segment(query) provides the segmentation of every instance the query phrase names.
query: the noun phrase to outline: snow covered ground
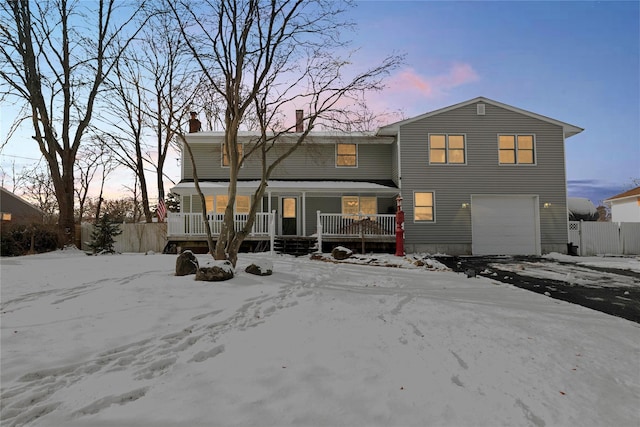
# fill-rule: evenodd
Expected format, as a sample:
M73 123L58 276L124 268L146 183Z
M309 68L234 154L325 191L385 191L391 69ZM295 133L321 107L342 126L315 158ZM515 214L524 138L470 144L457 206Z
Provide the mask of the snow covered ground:
M484 278L454 273L435 261L421 267L389 255L337 264L302 258L242 253L234 279L221 283L196 282L194 276L174 277L176 255L140 254L88 257L76 249L26 257L0 259L2 426L14 426L354 426L640 426L640 325ZM265 278L244 273L244 266L266 257L274 264L274 274ZM614 259L610 260L635 270L638 259ZM201 265L211 258L200 254ZM398 267L374 266L394 262Z

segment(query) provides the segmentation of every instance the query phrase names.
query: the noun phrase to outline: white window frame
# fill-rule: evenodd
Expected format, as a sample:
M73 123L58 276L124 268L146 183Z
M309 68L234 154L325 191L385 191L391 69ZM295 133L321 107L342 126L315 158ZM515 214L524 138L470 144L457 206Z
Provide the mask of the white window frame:
M497 135L498 161L498 166L537 166L537 152L536 133L501 133ZM533 163L518 163L518 138L521 136L528 136L532 137ZM501 148L500 147L500 136L510 136L514 137L514 163L505 163L501 162L500 157Z
M356 168L358 167L359 159L359 144L355 143L348 143L344 142L342 143L336 143L335 146L335 153L334 157L335 165L336 168ZM351 145L355 146L355 165L339 165L338 162L338 146L341 145Z
M466 133L441 133L436 132L428 134L428 149L429 165L463 166L467 164L467 137ZM448 160L450 159L449 152L449 136L461 136L463 139L463 147L464 161L461 163L452 163ZM435 136L437 135L445 137L445 162L432 162L431 151L431 136Z
M220 163L222 168L229 168L230 166L230 159L229 161L229 165L225 165L224 162L224 156L225 144L223 141L221 144L221 163ZM244 143L237 143L237 144L240 148L240 156L238 160L240 162L242 162L242 158L244 155ZM228 153L227 156L228 158Z
M432 224L436 222L436 195L435 191L431 190L415 190L413 193L412 210L413 208L413 222L417 224ZM432 220L420 220L416 219L416 193L431 193L432 197Z

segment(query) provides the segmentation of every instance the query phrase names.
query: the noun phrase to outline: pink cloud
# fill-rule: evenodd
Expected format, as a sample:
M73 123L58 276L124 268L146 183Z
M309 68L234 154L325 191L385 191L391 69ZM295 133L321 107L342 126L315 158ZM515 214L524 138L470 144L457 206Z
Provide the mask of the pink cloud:
M417 92L426 97L430 98L454 88L472 82L476 81L480 78L471 65L464 63L455 63L444 73L433 76L423 76L411 68L405 69L401 71L390 79L388 88L395 92Z

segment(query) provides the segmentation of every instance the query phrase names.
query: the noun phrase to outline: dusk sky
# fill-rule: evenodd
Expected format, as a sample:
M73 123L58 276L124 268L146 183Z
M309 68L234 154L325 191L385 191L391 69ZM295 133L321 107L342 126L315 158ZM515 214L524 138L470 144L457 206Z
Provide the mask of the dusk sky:
M406 118L481 96L585 128L584 132L566 140L566 159L569 196L590 198L597 206L603 200L632 187L632 179L640 179L640 2L541 2L359 1L349 15L358 25L355 33L347 35L360 50L355 58L361 66L379 60L393 52L406 54L405 64L389 78L387 90L369 97L371 109L400 110ZM9 174L14 161L17 168L40 158L36 143L28 138L22 138L7 145L0 155L0 166ZM1 112L0 138L5 138L8 128L9 107L4 105ZM170 163L176 169L167 171L175 181L179 180L179 169Z
M407 53L406 66L390 79L390 89L375 97L375 104L381 101L391 110L401 109L409 117L482 96L584 128L583 132L566 140L566 159L569 196L589 198L596 204L631 187L633 179L640 179L640 51L640 2L518 2L421 2L359 1L353 14L360 27L354 41L364 49L358 56L376 58L394 50Z

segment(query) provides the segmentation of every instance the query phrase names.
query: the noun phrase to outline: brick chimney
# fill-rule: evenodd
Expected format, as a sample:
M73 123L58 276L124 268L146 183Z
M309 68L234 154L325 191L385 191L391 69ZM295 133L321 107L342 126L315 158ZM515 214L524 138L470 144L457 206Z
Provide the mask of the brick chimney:
M189 133L201 132L201 123L197 118L197 114L196 112L192 112L190 113L189 128Z
M296 128L295 132L300 133L304 131L304 124L303 119L304 115L303 110L296 110Z

